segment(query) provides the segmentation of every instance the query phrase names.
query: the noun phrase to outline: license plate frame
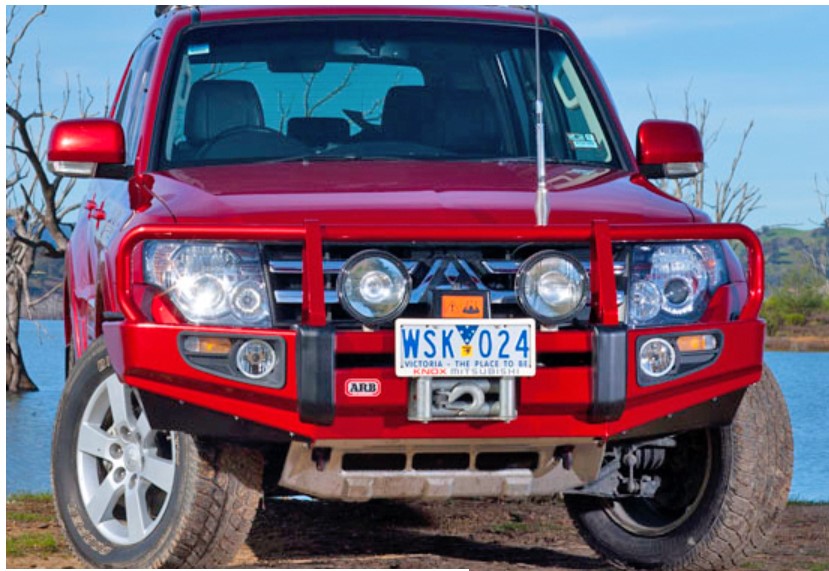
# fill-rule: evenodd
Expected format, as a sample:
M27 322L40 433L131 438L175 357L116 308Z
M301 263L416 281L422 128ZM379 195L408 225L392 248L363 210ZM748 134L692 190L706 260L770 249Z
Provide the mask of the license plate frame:
M512 319L396 319L394 331L395 357L395 372L398 377L469 378L533 377L536 372L536 320L526 318ZM471 346L471 354L462 355L462 346ZM426 331L434 332L429 336L432 346L426 340ZM483 336L487 332L488 341Z

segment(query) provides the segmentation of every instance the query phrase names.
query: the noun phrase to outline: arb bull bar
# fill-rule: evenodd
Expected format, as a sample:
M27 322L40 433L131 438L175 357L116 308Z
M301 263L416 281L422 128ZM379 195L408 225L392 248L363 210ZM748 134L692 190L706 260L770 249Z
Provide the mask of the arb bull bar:
M764 327L758 316L763 296L763 255L760 241L748 227L737 224L613 225L601 220L590 225L520 226L323 225L311 220L300 226L249 227L178 225L140 226L127 231L120 242L116 265L117 302L124 319L103 324L106 342L115 369L127 383L143 391L276 429L287 437L313 441L363 439L472 439L593 438L605 440L739 390L757 381L761 376ZM591 330L537 331L537 353L552 356L551 365L539 368L535 378L519 380L519 417L510 423L470 422L423 424L406 420L408 381L394 377L393 367L362 366L338 367L338 356L389 355L394 351L393 331L335 331L326 324L323 272L323 243L349 243L412 242L516 242L582 243L590 245ZM186 324L161 324L148 322L132 296L133 250L143 241L153 239L250 241L303 243L302 322L292 329L253 330ZM665 242L686 240L738 240L746 247L748 259L747 283L720 287L709 305L710 319L700 324L628 330L620 321L617 307L613 252L613 243ZM280 389L244 385L191 368L178 352L178 335L187 331L278 336L286 342L286 384ZM660 386L639 386L634 353L638 338L659 332L678 333L716 329L723 338L724 353L706 368ZM374 399L346 399L343 388L349 377L381 379L383 392ZM556 357L576 354L586 358L556 365ZM712 308L741 306L736 320L729 309L712 313Z

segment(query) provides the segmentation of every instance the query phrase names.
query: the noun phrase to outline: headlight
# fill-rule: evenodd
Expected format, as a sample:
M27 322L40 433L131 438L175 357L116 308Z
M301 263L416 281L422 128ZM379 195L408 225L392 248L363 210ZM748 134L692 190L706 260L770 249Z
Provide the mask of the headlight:
M542 323L549 324L563 321L572 317L582 309L586 301L588 289L588 281L582 265L573 257L559 252L551 251L543 251L535 254L523 262L518 270L516 282L516 293L520 304L527 313Z
M344 264L338 277L337 288L340 301L343 306L352 316L366 324L376 324L393 320L405 310L409 300L411 289L411 279L404 265L394 256L379 250L365 250L349 258Z
M148 241L144 247L144 278L146 282L161 288L189 322L201 324L266 327L271 325L270 308L258 246L252 244L158 241Z
M721 246L716 242L643 245L633 247L628 315L632 325L653 325L675 323L686 323L696 321L704 312L711 294L721 285L727 281L727 273L723 262Z

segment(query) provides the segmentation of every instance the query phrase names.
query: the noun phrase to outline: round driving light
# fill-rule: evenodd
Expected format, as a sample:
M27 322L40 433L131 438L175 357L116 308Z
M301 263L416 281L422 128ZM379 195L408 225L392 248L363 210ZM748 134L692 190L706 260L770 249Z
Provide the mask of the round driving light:
M552 251L542 251L531 256L521 264L517 273L516 292L520 305L528 314L542 323L549 324L564 321L576 315L584 306L587 297L588 279L580 262L568 254Z
M265 292L259 283L251 281L245 281L235 287L230 296L230 304L233 314L241 320L247 323L253 323L261 320L268 315L268 310Z
M382 271L370 271L361 277L358 288L360 295L367 303L374 305L383 304L388 300L394 298L393 285L392 277Z
M636 281L631 288L630 303L630 312L632 320L636 323L645 323L652 320L659 314L662 304L662 295L657 287L653 282L645 281Z
M363 323L374 324L391 321L403 313L408 303L411 291L411 278L403 264L395 257L385 252L377 250L365 250L349 258L344 264L338 277L337 288L340 301L347 312Z
M639 365L641 370L648 376L658 378L666 375L673 369L676 361L676 355L673 346L666 340L659 338L655 338L647 341L641 345L639 352Z
M240 346L236 354L236 364L239 371L246 377L257 380L267 376L274 370L276 363L276 353L272 346L266 342L258 339L254 339L245 342Z

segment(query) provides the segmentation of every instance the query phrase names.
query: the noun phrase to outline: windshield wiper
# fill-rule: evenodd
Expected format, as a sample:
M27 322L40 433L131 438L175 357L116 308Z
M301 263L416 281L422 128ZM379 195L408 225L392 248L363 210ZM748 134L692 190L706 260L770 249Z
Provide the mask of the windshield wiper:
M553 164L573 165L608 168L617 168L611 163L603 163L595 161L589 161L572 159L548 157L545 162ZM492 163L536 163L536 156L521 156L519 157L500 157L479 159L465 159L469 162Z

